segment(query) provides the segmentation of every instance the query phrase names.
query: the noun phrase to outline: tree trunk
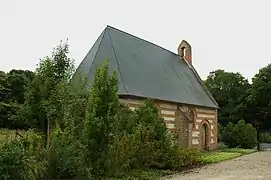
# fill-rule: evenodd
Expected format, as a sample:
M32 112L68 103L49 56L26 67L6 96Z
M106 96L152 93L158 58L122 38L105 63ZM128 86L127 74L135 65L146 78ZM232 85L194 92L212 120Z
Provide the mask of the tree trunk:
M47 140L46 138L47 146L46 144L47 150L49 148L50 144L50 121L48 117L47 122Z

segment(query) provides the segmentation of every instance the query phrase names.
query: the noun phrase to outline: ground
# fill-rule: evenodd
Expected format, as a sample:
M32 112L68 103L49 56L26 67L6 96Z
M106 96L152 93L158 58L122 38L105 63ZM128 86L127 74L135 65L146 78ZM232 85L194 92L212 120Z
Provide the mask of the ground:
M163 178L163 180L204 180L233 180L231 179L240 180L252 180L271 179L271 173L270 169L271 161L271 151L262 151L242 156L238 158L222 162L215 164L208 165L201 168L195 169L188 172L182 173L178 175L170 176L172 177Z

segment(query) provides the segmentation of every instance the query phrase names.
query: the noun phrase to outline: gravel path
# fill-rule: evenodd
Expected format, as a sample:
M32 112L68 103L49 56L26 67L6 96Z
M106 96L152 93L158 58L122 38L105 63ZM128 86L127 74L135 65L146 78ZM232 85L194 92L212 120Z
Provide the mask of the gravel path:
M247 155L231 160L226 161L216 164L208 165L201 168L195 169L188 172L176 175L169 177L163 179L166 180L170 180L168 179L175 180L264 180L271 180L271 151L261 151L263 152L258 152Z

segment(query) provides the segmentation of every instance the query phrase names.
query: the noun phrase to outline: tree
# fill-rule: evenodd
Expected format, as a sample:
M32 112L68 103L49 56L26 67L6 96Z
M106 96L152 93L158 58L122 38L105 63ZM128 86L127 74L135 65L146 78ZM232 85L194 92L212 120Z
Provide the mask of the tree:
M68 89L67 89L69 81L74 70L73 60L69 56L69 47L67 42L63 43L61 41L61 44L55 48L53 52L51 57L46 57L41 59L38 67L35 72L35 76L32 82L27 88L24 106L21 110L21 114L30 126L37 129L42 132L47 133L47 144L49 147L50 132L57 122L62 126L64 119L64 109L63 107L69 95L67 93Z
M252 148L256 146L256 129L250 123L246 123L244 120L240 120L237 124L234 124L230 122L224 129L223 133L222 134L222 140L225 144L231 148L239 147L244 148Z
M8 77L6 73L2 71L0 71L0 128L15 128L16 126L14 122L10 119L11 114L13 114L15 110L16 106L16 104L11 101L11 93L10 84L8 80Z
M205 82L206 85L218 103L220 107L218 117L219 121L222 125L226 125L229 121L235 123L244 118L244 113L246 109L246 98L249 92L250 86L249 82L239 73L226 72L226 71L220 69L210 73Z
M8 101L10 97L10 85L8 79L8 77L6 73L2 71L0 71L0 102Z
M32 71L26 70L16 70L14 69L7 73L8 81L10 85L11 93L11 99L21 104L23 104L25 100L24 95L27 84L31 82L34 77L34 73Z
M252 86L249 95L247 99L248 103L248 111L251 113L249 114L253 113L253 115L248 117L252 123L264 129L270 129L271 127L271 121L270 123L271 115L271 110L270 112L271 106L271 64L268 64L268 65L259 70L259 72L253 77L252 82Z
M93 84L90 91L90 96L89 101L87 105L86 116L84 128L84 143L87 149L86 161L92 169L91 174L95 175L101 175L105 172L104 165L106 162L106 156L109 146L109 144L112 139L114 135L114 130L113 126L116 115L120 105L118 95L118 76L115 70L112 76L109 75L108 61L101 67L96 67L95 78Z

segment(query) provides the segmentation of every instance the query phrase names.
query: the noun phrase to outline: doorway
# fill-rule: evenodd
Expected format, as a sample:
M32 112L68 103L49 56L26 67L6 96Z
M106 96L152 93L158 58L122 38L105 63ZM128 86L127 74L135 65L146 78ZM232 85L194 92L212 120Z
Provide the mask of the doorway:
M208 150L207 145L208 140L207 133L208 132L207 125L205 124L203 124L201 128L201 149L204 150Z

